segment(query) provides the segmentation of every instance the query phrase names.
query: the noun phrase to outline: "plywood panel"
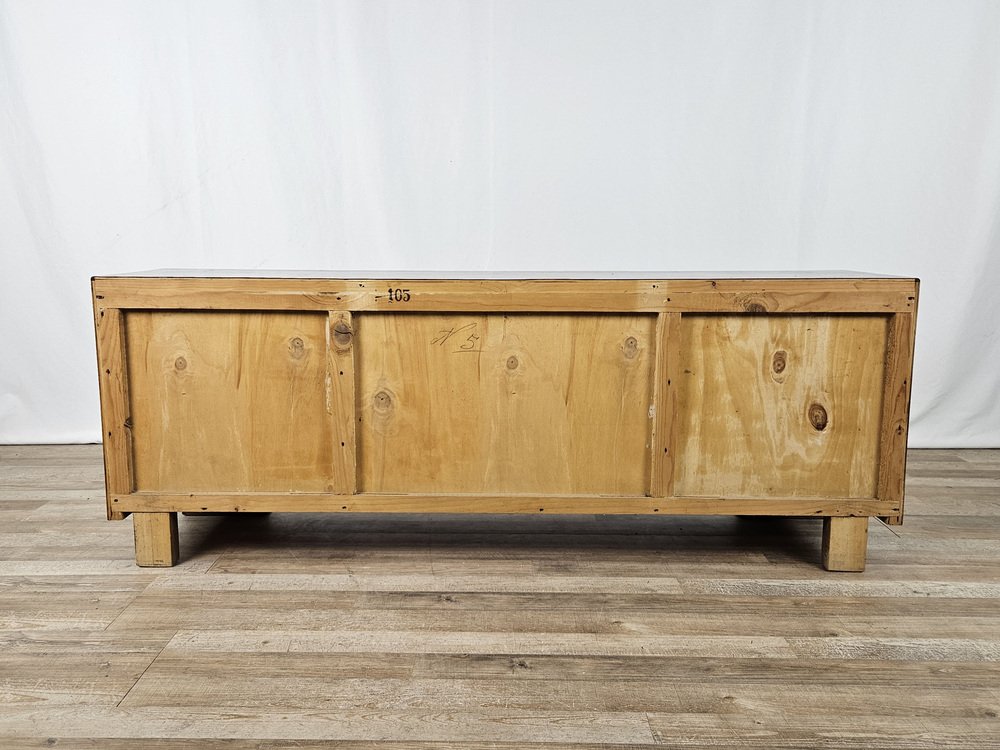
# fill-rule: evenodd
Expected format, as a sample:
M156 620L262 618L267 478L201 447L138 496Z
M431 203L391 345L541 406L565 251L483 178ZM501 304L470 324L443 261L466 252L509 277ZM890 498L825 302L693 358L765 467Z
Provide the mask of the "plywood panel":
M358 490L373 492L506 492L644 494L647 488L655 315L480 314L408 314L355 315L361 423Z
M140 490L210 491L215 490L333 491L332 449L341 450L328 407L328 314L322 313L233 312L156 312L134 311L125 314L136 486Z
M888 318L884 316L838 315L683 315L681 329L679 412L675 491L678 495L874 497L876 491L879 435Z

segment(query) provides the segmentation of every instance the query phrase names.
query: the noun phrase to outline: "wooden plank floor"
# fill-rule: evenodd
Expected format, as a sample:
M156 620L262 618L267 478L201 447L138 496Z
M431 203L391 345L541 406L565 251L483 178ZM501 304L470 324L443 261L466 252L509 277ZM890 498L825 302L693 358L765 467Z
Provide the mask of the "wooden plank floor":
M391 748L395 750L617 748L1000 748L1000 451L912 451L905 525L872 525L867 573L826 573L819 567L821 522L815 519L294 515L181 518L182 565L162 571L134 567L130 522L105 522L100 457L97 446L0 446L0 748L225 748Z

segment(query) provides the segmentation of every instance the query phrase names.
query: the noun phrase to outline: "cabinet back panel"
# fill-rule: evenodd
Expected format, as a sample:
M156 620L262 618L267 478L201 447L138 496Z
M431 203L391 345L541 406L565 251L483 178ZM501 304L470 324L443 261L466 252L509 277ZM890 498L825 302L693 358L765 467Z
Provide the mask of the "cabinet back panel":
M371 492L546 493L644 494L648 485L655 316L615 314L496 314L379 313L354 315L359 425L358 490Z
M746 497L759 496L785 496L875 497L877 486L878 454L888 317L877 315L768 315L684 314L681 321L680 374L675 491L677 495Z
M332 480L333 421L328 411L327 317L326 313L127 311L125 326L136 489L155 491L329 491Z

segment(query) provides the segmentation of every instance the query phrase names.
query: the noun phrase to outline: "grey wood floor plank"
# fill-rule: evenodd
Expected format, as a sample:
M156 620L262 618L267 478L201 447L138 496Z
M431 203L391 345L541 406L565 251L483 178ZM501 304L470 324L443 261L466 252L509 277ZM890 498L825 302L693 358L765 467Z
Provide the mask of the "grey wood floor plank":
M260 677L399 678L531 681L538 680L622 682L627 681L660 681L672 684L739 685L793 685L805 688L816 685L865 686L870 689L922 687L979 689L1000 683L1000 662L976 661L891 661L875 659L691 657L675 656L593 656L466 654L411 654L391 652L343 653L252 652L166 652L160 654L147 676L187 676L198 679Z
M717 656L750 657L794 656L785 638L764 636L716 636L694 635L674 636L580 633L533 633L434 631L331 631L297 630L272 631L182 630L173 637L165 649L170 652L265 652L344 653L394 651L409 653L555 654Z
M994 717L976 718L957 718L872 715L845 720L822 716L810 719L797 716L790 720L778 714L761 712L755 717L735 716L728 714L649 714L648 718L657 742L663 745L685 749L731 747L790 750L927 750L950 748L966 750L997 750L997 722Z
M683 691L668 681L587 681L537 680L527 681L474 679L360 678L244 676L236 681L218 673L209 678L146 672L121 705L127 707L173 706L179 709L208 704L223 708L265 711L290 710L354 711L367 709L394 712L417 710L461 711L473 706L487 710L507 710L681 713L725 713L752 717L763 712L779 712L788 717L847 717L889 714L922 718L929 713L948 718L985 718L1000 708L993 692L987 688L907 687L905 706L899 703L900 695L893 691L864 690L861 685L810 685L808 690L797 684L717 684L685 683Z
M6 709L0 736L39 736L143 738L152 737L200 739L248 738L469 742L491 739L509 743L547 743L558 744L585 743L653 743L653 736L645 714L583 711L466 708L462 710L416 710L396 712L371 708L355 711L278 711L236 710L204 706L186 707L180 716L175 707L114 707L85 706Z
M673 635L738 636L746 632L777 637L788 635L817 637L834 635L879 636L889 633L909 637L937 638L950 637L976 637L994 624L996 615L983 606L984 615L969 615L961 604L935 617L924 611L921 616L880 614L878 606L884 599L855 599L863 605L852 609L840 607L821 619L801 607L795 612L781 614L750 605L735 618L731 609L744 604L726 596L729 611L697 610L678 601L678 607L652 605L644 610L588 610L577 607L542 609L539 602L524 610L506 609L502 606L468 609L441 602L437 608L344 608L342 598L325 603L313 601L302 595L288 597L261 592L238 603L226 601L231 598L221 594L209 615L192 602L196 597L154 599L146 597L132 604L108 626L112 631L157 632L191 629L208 630L276 630L293 628L303 630L389 630L426 632L447 631L531 633L536 632ZM0 606L0 622L6 614ZM983 603L982 599L966 600Z

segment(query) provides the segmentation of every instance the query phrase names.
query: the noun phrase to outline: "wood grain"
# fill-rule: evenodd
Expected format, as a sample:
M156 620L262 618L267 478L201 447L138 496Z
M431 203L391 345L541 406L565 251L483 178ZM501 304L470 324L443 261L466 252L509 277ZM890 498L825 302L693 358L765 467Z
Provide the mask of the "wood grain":
M653 497L667 497L674 494L677 421L677 394L680 383L679 379L681 332L681 314L663 313L657 317L656 338L656 355L654 375L653 426L650 442L650 475L649 494Z
M168 493L139 492L112 498L113 506L127 511L264 512L407 513L631 514L768 515L829 516L883 515L897 512L900 505L867 498L833 497L686 497L652 498L645 495L558 495L522 494L373 492L361 493L348 497L333 493Z
M93 293L99 328L108 446L108 513L115 519L130 513L309 512L689 513L763 515L871 516L899 521L917 281L850 274L793 278L400 279L270 278L232 273L210 278L189 274L94 278Z
M329 317L327 333L327 349L329 358L327 374L327 419L331 421L333 432L332 455L333 491L338 494L352 494L357 491L356 408L355 333L351 313L347 311L332 311Z
M95 323L100 391L106 496L106 512L109 520L120 520L124 518L120 510L113 507L111 495L131 492L135 489L129 395L127 373L124 316L120 309L110 308L95 303Z
M645 495L648 481L647 443L650 430L655 317L649 316L595 315L526 315L382 314L363 316L357 348L361 429L359 444L359 491L382 493L508 493Z
M152 312L130 311L126 317L136 488L140 490L169 491L333 491L336 480L332 456L342 456L341 439L328 412L328 315L295 313Z
M136 564L142 567L169 567L176 564L179 554L179 545L177 519L177 513L135 513L133 518L136 558Z
M876 497L879 436L888 319L883 316L747 316L683 315L682 323L676 493L694 496L817 496Z
M831 571L852 572L864 572L866 561L869 519L865 517L826 517L824 520L822 546L822 556L824 568Z
M914 331L916 312L915 308L913 314L896 314L890 320L886 358L878 472L878 495L881 499L900 502L900 512L886 519L895 526L902 523L908 428L913 363Z
M437 311L480 312L504 310L514 312L589 312L648 313L698 311L702 312L869 313L911 312L915 309L914 279L898 278L658 279L629 280L543 279L501 280L337 279L97 277L92 283L96 301L104 306L138 309L294 310L309 311L348 310L352 312L433 312ZM410 296L406 302L391 300L387 289L407 288Z

